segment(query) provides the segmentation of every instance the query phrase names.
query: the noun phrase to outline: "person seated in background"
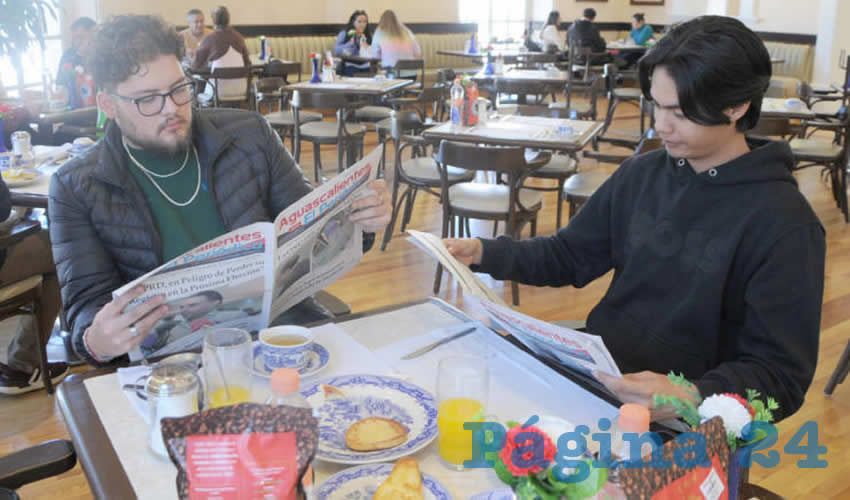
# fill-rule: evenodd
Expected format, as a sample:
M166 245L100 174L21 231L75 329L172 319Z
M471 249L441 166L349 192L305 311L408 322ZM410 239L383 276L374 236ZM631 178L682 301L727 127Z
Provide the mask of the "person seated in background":
M344 29L339 33L334 46L334 56L348 55L363 56L362 50L368 48L372 43L372 35L369 29L368 22L368 17L365 11L361 10L356 10L351 15ZM370 63L360 63L345 61L342 67L342 74L345 76L353 76L358 73L370 73Z
M190 61L194 60L195 53L204 37L205 37L213 31L206 27L204 14L200 9L194 8L187 12L187 19L188 27L178 33L183 39L186 52L186 58Z
M544 52L548 53L561 54L564 50L564 41L563 36L559 32L561 20L559 11L553 9L549 14L545 25L540 34L540 38Z
M607 51L606 42L593 22L596 16L596 11L592 8L586 8L583 12L583 18L575 20L568 29L567 36L568 44L583 48L590 48L595 55L591 57L590 65L602 65L610 62L614 62L619 66L626 66L622 60L615 60ZM584 58L579 58L575 63L584 64Z
M631 22L632 26L630 33L630 39L635 45L645 46L653 36L654 32L652 26L645 23L645 17L643 13L635 13ZM627 68L633 66L645 54L642 52L626 52L621 56L627 64Z
M787 142L748 139L744 134L759 121L762 99L771 79L770 55L759 37L736 18L705 15L673 27L638 64L642 94L654 103L656 130L666 147L626 160L590 198L573 219L553 236L514 241L509 238L446 240L449 251L462 262L494 277L539 286L583 286L613 270L609 289L587 318L587 332L601 336L624 375L621 379L600 374L596 376L622 401L653 407L653 394L667 394L690 400L688 390L669 381L668 372L681 373L695 384L702 396L728 392L744 396L750 387L776 399L781 408L773 414L779 419L792 415L802 404L816 367L824 283L825 231L790 172L794 160ZM653 412L653 419L664 419L676 415L666 407Z
M230 15L228 9L222 5L213 9L211 14L214 30L202 39L196 51L191 66L192 72L202 72L210 69L213 62L222 60L222 67L245 66L251 66L251 59L244 38L230 26ZM236 64L241 60L241 64Z
M61 304L59 283L52 257L49 238L45 230L24 239L8 250L0 250L0 288L32 276L42 275L42 295L40 304L38 321L52 326L56 320ZM15 334L7 349L7 363L0 363L0 394L11 395L21 394L44 388L40 370L40 353L37 341L40 332L32 315L20 315L15 317ZM7 221L2 225L11 226L20 220L20 215L12 209L10 192L4 181L0 180L0 220ZM49 363L48 368L50 378L54 384L58 383L68 374L68 366L63 363ZM42 341L45 346L49 338L43 338ZM4 228L7 233L11 227Z
M124 308L145 291L140 286L113 300L111 292L205 242L253 222L268 221L311 190L311 185L267 121L258 113L231 109L192 109L194 83L188 80L179 65L185 50L176 29L156 16L117 16L99 29L92 46L91 65L98 88L98 104L111 120L104 137L83 155L72 158L51 177L49 198L50 236L62 291L63 306L76 351L91 363L105 363L138 347L158 321L170 312L163 295L154 296L128 312ZM353 202L352 220L359 222L364 230L364 248L374 242L374 233L387 225L391 211L385 181L371 182L372 194ZM274 320L290 324L304 324L330 316L311 296Z
M630 32L630 39L637 45L647 45L649 41L653 36L654 32L652 26L645 23L645 15L642 13L635 13L631 22L632 28Z
M94 89L89 86L82 87L78 82L83 83L83 79L79 78L80 74L88 73L85 62L92 39L96 30L96 22L88 17L80 17L73 22L70 27L71 39L71 45L63 54L60 60L55 81L57 85L63 86L67 89L69 98L68 105L74 110L90 103L94 95Z
M399 59L416 59L422 57L421 49L411 30L400 22L393 10L386 10L382 15L372 40L373 56L381 58L381 66L385 68L392 68ZM396 75L396 77L402 77L407 75Z

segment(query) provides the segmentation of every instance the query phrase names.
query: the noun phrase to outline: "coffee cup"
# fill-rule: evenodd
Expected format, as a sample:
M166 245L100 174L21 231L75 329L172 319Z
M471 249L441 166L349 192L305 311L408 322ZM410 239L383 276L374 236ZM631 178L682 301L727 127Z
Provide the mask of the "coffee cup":
M264 368L269 372L279 368L286 368L301 369L307 365L313 342L313 334L308 328L292 325L267 328L260 331L259 337L260 345L260 351L263 357Z

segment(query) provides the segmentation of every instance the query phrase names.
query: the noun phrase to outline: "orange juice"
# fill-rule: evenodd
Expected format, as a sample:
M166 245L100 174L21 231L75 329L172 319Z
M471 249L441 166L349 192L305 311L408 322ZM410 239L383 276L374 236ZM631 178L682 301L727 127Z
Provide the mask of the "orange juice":
M464 461L472 459L472 443L473 431L463 429L464 422L483 422L483 406L479 401L468 398L454 398L443 401L439 406L438 421L439 436L438 440L440 457L446 462L457 465L462 465Z
M212 408L216 408L251 401L251 392L246 388L233 385L229 387L230 398L228 400L227 393L224 387L221 387L212 392L210 396L209 407Z

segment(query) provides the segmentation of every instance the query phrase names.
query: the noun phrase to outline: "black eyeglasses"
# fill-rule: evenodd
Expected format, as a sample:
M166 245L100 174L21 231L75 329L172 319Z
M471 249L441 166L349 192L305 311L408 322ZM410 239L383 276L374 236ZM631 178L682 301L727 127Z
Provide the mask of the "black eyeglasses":
M147 117L154 116L160 113L164 107L166 98L169 96L176 106L183 106L191 101L195 92L195 82L188 82L173 88L170 92L162 94L151 94L136 98L127 97L116 94L111 94L112 96L135 104L140 114Z

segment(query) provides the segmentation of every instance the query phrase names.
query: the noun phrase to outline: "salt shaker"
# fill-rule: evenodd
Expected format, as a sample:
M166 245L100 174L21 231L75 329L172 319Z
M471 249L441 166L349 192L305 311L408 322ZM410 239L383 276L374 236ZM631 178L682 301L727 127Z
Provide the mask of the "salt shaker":
M149 446L157 454L164 457L169 457L162 438L160 422L163 417L182 417L198 411L198 401L200 390L200 379L192 368L183 364L166 364L155 366L145 384L145 388L149 409Z

